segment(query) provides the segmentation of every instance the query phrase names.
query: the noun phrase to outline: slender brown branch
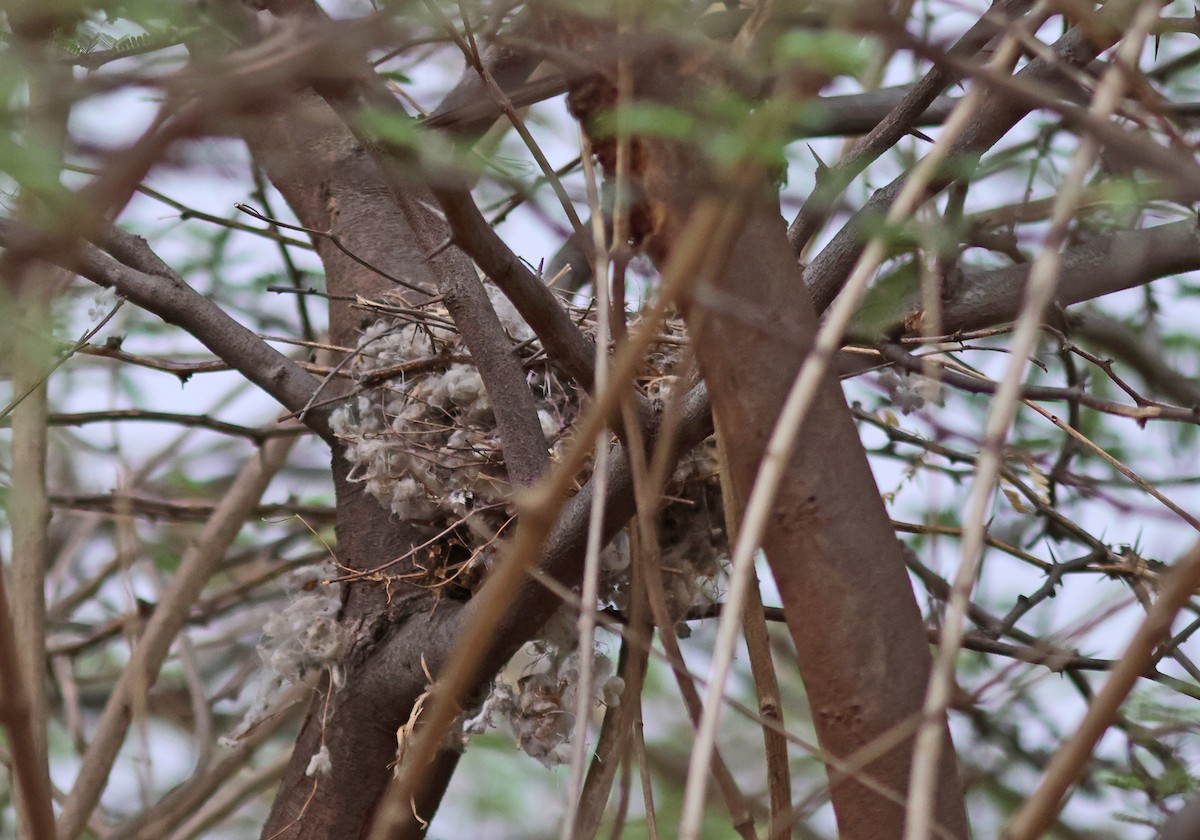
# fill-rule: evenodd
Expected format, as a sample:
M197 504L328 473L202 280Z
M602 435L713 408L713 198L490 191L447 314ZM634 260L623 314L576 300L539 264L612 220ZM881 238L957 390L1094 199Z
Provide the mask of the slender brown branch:
M941 62L936 65L915 85L906 91L902 100L871 128L869 134L857 142L846 156L833 167L818 170L817 185L788 229L788 238L798 257L824 223L835 200L864 169L918 125L929 125L929 111L941 92L961 76ZM975 55L1011 20L1023 14L1032 4L1031 0L995 0L992 6L948 51L948 55L965 58ZM953 102L942 102L942 107L947 114Z
M866 244L872 226L876 225L899 195L907 179L905 173L874 194L868 203L847 222L833 239L805 269L804 278L819 312L826 309L842 286ZM1054 43L1050 55L1034 58L1014 77L1028 89L1036 90L1058 77L1062 67L1084 67L1115 42L1138 4L1130 0L1106 5L1086 26L1074 26ZM1009 90L989 89L976 117L955 143L951 152L951 157L966 160L975 159L997 142L1027 113L1034 103L1014 100ZM930 183L925 195L934 195L948 185L950 177L942 177ZM966 71L975 72L977 68L966 66Z
M34 837L53 838L55 834L50 785L35 736L36 725L24 679L0 679L0 721L7 731L9 748L12 756L13 773L20 790L26 827ZM14 675L21 674L23 667L13 630L13 620L8 596L2 575L0 575L0 673Z
M1064 249L1054 303L1064 307L1151 282L1157 279L1200 268L1200 227L1194 219L1154 227L1107 234ZM974 330L1010 321L1015 317L1023 297L1030 269L1029 264L1019 264L997 269L966 269L951 285L941 311L943 332L950 333ZM889 332L919 336L923 317L919 302L915 296L899 309L898 316Z
M1163 420L1192 423L1200 423L1200 406L1193 408L1154 405L1128 406L1095 396L1080 388L1062 388L1047 386L1026 385L1021 388L1019 398L1029 400L1062 401L1085 406L1109 414L1130 418L1142 424L1149 420ZM986 394L995 394L999 386L993 381L962 374L939 365L937 369L938 379L944 383L969 393ZM881 345L880 351L884 357L903 369L913 374L928 375L928 362L914 357L896 345Z
M272 437L300 435L307 431L301 426L286 426L271 428L255 428L220 421L205 415L187 414L129 409L115 409L113 410L65 414L55 413L47 415L47 423L56 426L79 426L91 424L124 421L163 423L196 428L203 428L217 433L244 438L260 443ZM4 422L0 420L0 429L4 426Z
M1157 352L1148 346L1143 335L1138 331L1095 310L1069 312L1067 322L1072 336L1115 355L1123 362L1133 368L1149 387L1186 406L1200 406L1200 385L1194 377L1185 375L1173 367Z
M1063 797L1076 780L1092 754L1098 741L1112 724L1129 692L1152 659L1154 649L1169 636L1171 624L1200 583L1200 543L1181 557L1170 576L1163 581L1159 597L1132 638L1109 679L1090 705L1087 713L1071 737L1056 754L1035 793L1024 803L1002 833L1005 840L1029 840L1040 835L1051 824L1061 807Z
M204 522L213 514L215 507L212 503L179 501L138 495L78 494L65 494L58 493L50 495L50 504L63 509L95 512L119 516L133 516L182 522ZM334 522L336 512L329 507L291 503L280 503L256 506L252 512L253 517L261 519L280 519L297 515L312 523L318 524Z
M304 407L318 387L318 381L231 318L212 301L196 292L152 253L145 241L114 229L108 241L119 244L126 255L139 254L141 263L155 274L134 268L94 246L82 244L75 253L45 254L48 258L104 287L110 287L139 306L188 331L211 350L290 410L297 411ZM307 415L305 424L324 439L333 440L333 434L328 425L328 412L314 411ZM0 244L21 240L27 233L14 222L0 221Z
M1116 665L1117 660L1088 657L1047 644L1014 644L1002 642L983 632L971 631L965 635L962 647L977 652L991 654L1031 664L1041 665L1055 672L1072 671L1109 671ZM706 606L690 610L686 617L688 621L708 620L720 617L725 604L717 602ZM778 623L787 621L783 607L763 607L766 620ZM927 640L933 645L939 642L939 630L930 626L926 631ZM1151 667L1144 676L1153 680L1159 674ZM619 620L624 617L618 612L608 611L609 615Z
M95 729L75 782L59 816L57 836L63 840L73 840L79 836L98 801L131 721L134 689L154 680L192 606L274 475L283 465L295 438L271 440L244 467L196 541L190 545L167 589L163 594L108 701Z
M449 188L434 188L433 192L444 212L455 241L503 291L537 335L551 360L584 388L590 390L594 383L594 351L591 341L582 334L566 310L553 293L503 242L483 217L471 196L464 190Z

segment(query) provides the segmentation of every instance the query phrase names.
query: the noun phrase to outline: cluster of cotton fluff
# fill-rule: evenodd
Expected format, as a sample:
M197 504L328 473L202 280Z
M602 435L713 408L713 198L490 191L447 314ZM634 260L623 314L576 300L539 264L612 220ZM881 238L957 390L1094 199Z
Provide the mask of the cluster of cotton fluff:
M339 663L348 645L348 633L338 621L341 599L338 585L325 585L308 592L303 591L291 598L283 609L270 615L264 624L257 648L262 664L259 689L256 698L235 730L222 740L227 745L231 745L268 715L275 701L289 685L300 682L308 672L321 668L329 668L333 685L340 688L342 673ZM319 568L308 572L325 572L330 570Z
M555 767L569 762L571 749L570 738L574 727L579 679L578 655L572 653L557 661L552 668L527 675L519 680L516 687L502 682L496 683L480 711L463 725L464 735L479 734L497 725L499 717L507 720L515 736L518 747L547 767ZM589 708L603 706L614 707L619 704L624 685L623 679L613 674L613 662L606 656L596 654L593 662L591 700Z
M579 660L578 609L565 603L547 621L529 646L530 652L538 656L537 670L522 677L515 686L497 680L484 707L484 719L490 721L499 713L503 714L512 728L519 748L549 768L570 761L570 737L574 726L579 678ZM601 552L598 608L626 609L630 558L628 537L622 532ZM618 705L624 681L613 673L613 662L594 644L592 651L592 700L589 707Z
M371 387L335 411L330 421L351 466L349 477L395 516L437 532L457 524L455 535L467 545L481 570L498 551L497 530L512 513L506 504L509 493L490 401L477 371L468 363L465 349L440 312L423 323L405 322L380 307L383 317L364 332L352 365L360 381L386 370L397 371L385 384ZM497 681L478 714L463 724L464 735L480 732L506 718L523 750L549 767L567 761L576 709L579 663L577 609L564 605L546 624L529 647L538 658L533 670L512 685ZM674 472L666 495L684 501L667 505L660 519L664 589L671 618L681 623L690 608L712 602L721 558L726 552L714 450L708 445L686 456ZM565 430L578 411L578 396L545 366L529 371L529 383L539 405L539 418L552 449L563 444ZM621 534L602 551L598 608L628 610L630 549L627 535ZM592 707L617 703L623 684L606 655L593 648ZM493 289L488 292L500 321L515 344L525 344L527 358L539 351L532 332L508 301ZM655 349L644 382L651 398L665 398L676 378L663 374L674 364L676 346Z
M420 374L399 374L334 410L330 425L344 445L344 453L351 465L348 480L362 483L366 492L399 518L407 522L443 528L479 508L506 502L508 491L490 400L477 369L460 361L464 352L455 333L444 327L425 323L407 323L385 316L364 332L356 352L354 371L360 378L389 368L400 370L408 363L419 363ZM572 397L559 387L556 399L544 398L538 414L543 431L552 442L561 430L564 412L573 412ZM498 306L502 321L516 342L525 340L533 334L510 306ZM473 519L465 524L476 533L480 545L490 542L504 516L498 511L490 520ZM545 370L530 372L530 384L547 395L554 393Z
M98 288L93 295L87 313L88 320L92 322L98 322L110 313L120 300L115 288Z
M898 374L890 369L879 375L879 382L884 388L893 405L906 415L922 408L929 402L940 404L941 393L939 384L933 380L905 372Z
M511 725L520 749L550 768L570 760L570 738L575 720L579 665L578 611L566 603L553 614L530 645L530 651L541 658L536 671L521 678L515 686L497 680L481 712L466 731L480 731L502 714ZM685 502L667 506L660 518L659 530L662 549L659 562L668 613L676 623L676 632L686 636L687 626L683 619L692 608L705 606L716 600L716 578L727 552L713 446L699 447L683 459L673 475L669 494ZM628 610L630 559L628 538L623 532L601 553L598 607ZM624 681L613 673L612 661L597 648L593 650L592 707L618 705Z
M405 521L435 521L443 515L440 499L447 499L456 491L464 501L476 482L484 453L493 448L482 425L489 421L491 408L477 371L465 364L450 364L435 374L397 380L359 395L355 402L338 407L331 416L331 427L344 443L344 453L351 465L349 480L362 483L366 492ZM419 359L435 358L445 344L435 328L380 320L366 330L360 342L355 366L359 373L368 373Z

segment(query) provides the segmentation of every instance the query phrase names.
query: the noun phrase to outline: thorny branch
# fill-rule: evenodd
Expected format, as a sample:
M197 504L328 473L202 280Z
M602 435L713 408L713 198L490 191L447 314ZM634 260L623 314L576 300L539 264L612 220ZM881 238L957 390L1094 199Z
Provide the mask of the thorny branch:
M334 521L339 532L335 560L353 581L342 603L342 624L355 636L344 659L350 689L336 687L335 668L324 675L288 768L276 762L247 782L229 780L284 717L270 719L227 759L203 759L191 781L155 804L149 797L142 816L122 815L115 827L94 806L129 726L125 707L105 709L60 823L65 837L92 825L98 832L149 838L198 829L273 773L284 772L268 834L312 836L334 828L364 833L388 778L397 730L421 704L427 673L442 673L482 602L462 562L453 578L428 583L446 570L425 562L422 551L444 550L448 558L473 524L462 518L430 539L365 495L347 461L347 444L334 438L328 415L346 401L369 400L380 393L396 393L421 377L471 365L488 388L497 442L479 462L516 486L532 487L552 462L529 383L546 356L570 387L605 401L612 395L596 387L598 355L582 318L530 268L509 236L512 228L492 227L479 210L473 177L426 169L410 145L377 135L360 122L364 105L418 132L436 132L487 147L501 131L490 127L503 113L530 128L526 139L535 143L543 130L514 109L533 106L604 73L620 49L573 52L551 45L561 35L562 11L541 5L510 10L460 8L464 30L450 32L474 66L429 117L411 120L376 73L394 60L403 68L414 48L449 51L442 21L431 27L424 21L379 11L355 21L330 21L314 1L280 0L264 4L279 19L265 39L253 14L225 24L237 51L188 40L195 56L204 57L181 71L141 79L165 94L165 103L148 131L122 151L101 155L61 229L0 221L10 271L46 259L114 289L132 302L198 338L222 361L197 363L131 356L116 345L92 348L115 361L147 364L175 373L234 368L291 412L318 404L304 415L309 428L333 445L337 506L295 500L262 505L239 484L237 517L229 518L232 495L220 504L180 501L176 492L141 492L137 482L108 493L66 490L49 496L73 520L113 529L115 545L153 518L205 521L224 530L219 541L191 549L169 590L159 593L158 604L140 604L48 649L68 727L83 747L85 709L97 701L79 688L68 657L117 642L128 625L135 661L147 665L149 684L131 671L120 677L114 698L135 697L135 709L153 687L155 709L168 691L153 683L167 648L183 627L233 618L244 595L251 602L279 568L254 568L209 599L197 600L207 575L217 568L227 529L247 516L300 515L315 534ZM1141 228L1143 203L1197 194L1197 176L1185 150L1192 104L1168 100L1147 85L1166 84L1188 57L1167 60L1157 73L1126 66L1132 93L1119 109L1122 125L1091 118L1077 103L1087 103L1097 67L1121 65L1096 61L1124 29L1135 3L1115 1L1095 16L1071 12L1074 26L1049 47L1021 35L1031 60L1015 78L980 70L981 54L1003 23L1028 18L1031 2L1000 0L948 49L899 28L879 28L874 37L934 65L917 84L813 99L816 106L780 119L781 138L867 134L832 169L820 169L790 232L793 257L835 216L834 204L858 176L916 126L940 125L958 101L943 92L955 80L986 90L986 104L954 147L957 154L976 160L1032 109L1048 109L1060 120L1042 134L1049 139L1065 128L1107 144L1097 191L1121 180L1121 167L1168 173L1143 191L1116 229L1096 235L1086 224L1073 225L1053 299L1060 309L1200 267L1200 240L1194 220ZM187 139L234 132L246 138L261 166L292 206L298 225L272 215L271 224L311 235L312 245L267 233L289 247L311 247L325 262L333 338L309 345L335 361L294 363L242 326L152 252L148 243L107 226L154 167L172 162ZM989 564L1008 563L1036 578L1012 604L998 609L981 598L966 604L967 615L977 628L962 637L963 648L1068 674L1085 701L1091 695L1081 671L1121 672L1128 683L1138 676L1193 697L1197 672L1186 652L1195 621L1146 655L1147 663L1131 671L1123 660L1085 655L1056 636L1043 637L1028 630L1074 579L1117 580L1153 611L1163 564L1143 556L1137 545L1111 546L1107 536L1081 527L1075 517L1082 499L1141 514L1143 498L1162 495L1144 482L1135 501L1088 473L1091 465L1105 462L1101 436L1085 440L1051 468L1043 452L1004 452L999 472L1012 507L1039 528L1039 542L1003 532L1001 523L983 537ZM891 343L868 338L894 370L932 376L947 388L938 407L906 379L863 380L876 409L853 408L860 428L887 440L869 454L907 470L896 497L914 477L960 481L975 469L978 438L958 413L973 395L993 396L995 384L950 366L970 353L1003 349L1003 335L982 335L951 348L956 335L1013 320L1025 295L1030 267L1023 263L1027 226L1041 213L1036 200L1007 204L1005 218L963 212L968 229L950 247L918 240L915 255L946 254L953 270L934 278L941 295L938 332L954 363L934 365ZM791 303L752 301L748 290L791 275L787 256L771 272L750 269L777 255L783 227L759 226L756 246L739 245L737 265L703 266L710 276L691 302L728 321L730 338L717 346L698 328L702 367L714 379L701 384L679 378L668 389L687 401L679 429L663 429L656 397L668 392L659 382L637 379L638 420L618 425L622 444L609 451L604 538L612 538L635 512L634 473L643 455L671 465L712 431L708 387L720 392L722 405L755 404L754 380L791 363L797 344L779 317ZM1140 333L1096 307L1049 316L1061 353L1106 375L1090 382L1085 375L1067 379L1068 387L1024 385L1020 398L1068 401L1072 416L1053 443L1077 440L1100 415L1124 416L1172 433L1182 424L1196 424L1199 394L1160 350L1159 335ZM514 577L512 600L479 650L469 687L479 690L561 605L563 590L577 585L594 486L584 470L556 503L567 500L547 531L538 570L559 584ZM46 413L47 425L155 422L250 439L273 455L273 465L300 431L217 421L214 414L93 406L88 411ZM759 68L726 60L746 36L630 32L626 42L649 48L686 46L685 52L701 66L711 54L729 78L704 80L748 95L754 111L786 86ZM867 234L899 193L903 177L879 192L850 218L803 274L822 309L840 288ZM356 373L357 338L374 318L454 333L454 349ZM890 552L893 532L915 534L914 551L903 552L929 599L918 647L935 636L950 585L915 556L963 533L930 508L923 523L880 519ZM915 297L898 301L881 336L889 342L935 344L924 334L929 315ZM69 586L52 620L67 621L87 598L112 581L131 549ZM504 334L476 267L511 300L536 337L516 345ZM436 283L446 310L415 316L403 300L389 312L381 302L382 279L398 287L430 291ZM441 749L416 804L418 814L435 810L458 754ZM836 715L837 691L814 681L809 693L816 717ZM984 698L992 683L957 698L974 720L991 713ZM1013 266L974 268L969 247L991 247ZM604 745L616 758L646 754L633 734ZM311 778L309 764L326 749L342 776ZM796 600L765 609L769 618L796 625ZM1165 34L1195 31L1194 21L1163 19L1150 30ZM761 418L749 416L730 435L738 450ZM1060 562L1054 552L1062 541L1084 546L1086 554ZM652 451L658 434L679 434L668 458ZM1009 151L975 173L1003 171L1020 155ZM269 477L270 465L246 465L254 491ZM767 6L753 13L755 37L769 37ZM125 54L132 60L180 39L162 38ZM844 469L818 487L821 500L847 480ZM1133 745L1148 741L1127 719L1115 718ZM539 192L507 177L502 186L523 199ZM570 207L572 165L561 167L562 199ZM184 217L229 224L216 216L172 204ZM51 571L52 585L63 584L73 550ZM687 617L717 617L723 604L692 608ZM634 240L612 243L623 270ZM1153 321L1160 292L1145 292L1145 316ZM738 831L750 831L749 810L735 806ZM224 785L227 796L205 811L194 811ZM1017 148L1051 157L1050 140ZM802 819L830 792L823 790L797 811ZM775 665L787 677L791 653L775 652ZM795 569L782 565L775 574L786 590ZM1170 746L1147 747L1159 761L1174 757ZM643 293L652 299L658 279L648 271ZM756 344L775 342L774 356L758 357ZM580 42L587 48L604 39L590 28ZM936 194L951 178L940 174L924 196ZM894 807L904 791L875 791ZM1179 405L1162 405L1141 393L1162 393ZM826 446L811 461L830 460L838 447ZM892 411L914 412L911 431ZM697 170L684 165L665 174L686 177ZM648 146L638 146L635 166L645 165ZM677 500L653 499L660 515ZM790 528L791 506L774 526ZM1105 396L1103 388L1120 388L1122 401ZM1026 691L1019 676L1011 682L1014 695ZM22 725L7 705L5 724ZM1054 784L1072 778L1075 768L1056 775ZM673 632L672 619L658 619L663 632ZM801 656L814 659L802 633ZM430 456L414 434L413 451ZM736 25L742 10L723 10ZM228 684L213 697L237 695ZM883 741L860 745L867 755ZM645 556L658 556L660 546L646 547ZM105 54L78 63L109 61Z

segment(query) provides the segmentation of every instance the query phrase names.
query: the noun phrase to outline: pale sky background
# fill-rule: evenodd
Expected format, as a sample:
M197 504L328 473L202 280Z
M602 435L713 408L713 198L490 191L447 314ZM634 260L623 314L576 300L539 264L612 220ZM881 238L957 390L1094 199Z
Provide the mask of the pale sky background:
M114 393L108 378L99 375L52 378L53 398L62 411L86 411L101 405L210 413L219 419L257 426L270 421L278 407L234 373L196 375L183 387L173 375L127 367L120 374L135 383L136 395ZM154 172L147 185L197 209L220 216L230 214L235 202L251 202L246 151L237 141L212 139L184 145L178 150L189 166ZM1197 537L1165 509L1146 515L1147 500L1139 493L1113 489L1137 503L1137 514L1118 516L1111 505L1076 506L1078 523L1111 544L1138 544L1144 555L1170 563ZM121 146L147 126L158 105L144 92L127 91L95 99L75 112L72 134L102 145ZM195 250L189 232L210 230L202 221L181 222L169 207L139 194L121 217L122 226L147 236L165 261L177 266ZM1119 586L1075 579L1021 625L1050 632L1070 629L1105 606L1130 601ZM527 775L519 825L553 828L567 769L549 771L516 752L505 766ZM540 214L523 208L513 213L498 232L519 254L534 263L552 256L561 240L562 212L552 200L544 203L545 214L559 223L554 231ZM1167 474L1200 476L1197 449L1170 453L1166 427L1111 419L1110 424L1127 434L1130 447L1153 453L1158 462L1134 465L1152 478ZM577 133L560 100L536 106L532 120L551 165L559 166L578 154ZM281 268L277 249L269 240L237 232L231 235L226 273L231 283ZM1010 605L1018 593L1031 593L1042 582L1036 571L1007 560L988 562L979 588L981 601ZM948 507L965 500L966 488L926 473L902 492L892 510L896 518L916 522L929 499ZM1077 694L1045 669L1029 669L1043 712L1068 733L1084 711ZM1133 606L1116 613L1083 639L1085 654L1112 658L1120 654L1142 611ZM156 774L190 773L190 738L163 725L154 729ZM431 108L458 75L460 63L456 60L410 68L414 82L410 93ZM178 432L169 426L117 423L116 440L126 453L151 453L169 444ZM1020 178L1001 175L971 191L968 211L1012 202L1025 188ZM163 336L132 335L124 348L134 353L207 352L176 329ZM446 803L490 772L500 772L495 751L469 750ZM80 455L89 491L109 492L123 479L110 457ZM475 823L461 824L451 806L439 813L432 836L452 837L469 828L473 836L502 838L511 821L496 822L495 833ZM802 196L811 182L815 162L805 142L792 145L788 197ZM1168 329L1190 329L1200 321L1200 307L1193 298L1162 312ZM117 804L137 790L134 768L122 761L104 801ZM950 577L958 562L957 541L943 541L921 559ZM902 463L874 458L877 481L885 492L902 483ZM1138 311L1144 292L1133 290L1104 298L1103 307L1114 313ZM1000 497L994 528L1015 531L1022 523L1036 529L1033 518L1015 513ZM71 341L85 329L90 290L81 281L76 315L62 337ZM297 450L292 461L325 468L328 458L321 445L310 441ZM1200 491L1194 486L1166 487L1167 494L1188 510L1200 511ZM72 432L103 447L113 444L113 430L98 424ZM664 726L683 714L676 702L648 707L648 729L656 716ZM267 501L284 500L290 493L311 494L314 488L283 481L273 483ZM892 62L885 83L900 83L912 77L911 60L903 55ZM976 353L970 360L997 377L1008 359L1004 355ZM879 390L867 378L847 384L848 397L869 402ZM811 140L812 149L827 163L839 158L841 140ZM961 33L974 13L939 17L938 32ZM898 170L890 157L872 168L871 183L880 187ZM1021 725L1026 744L1051 742L1032 717ZM1103 820L1108 809L1076 798L1068 808ZM1003 710L1006 691L1002 684L984 695L984 707ZM1183 37L1165 41L1158 62L1191 44ZM691 645L691 666L703 672L707 646ZM319 269L313 254L296 250L292 256L302 268ZM504 155L527 158L513 134L504 142ZM579 177L570 181L581 215L588 213ZM919 413L901 418L905 429L929 429ZM267 298L262 305L290 312L292 300ZM65 787L71 782L69 768L57 766L54 781ZM121 332L122 312L95 341ZM1032 134L1027 126L1004 139L1005 148ZM1157 282L1159 299L1166 299L1175 279ZM290 220L277 193L271 199L276 214ZM844 80L827 92L853 92L855 85ZM1040 540L1026 548L1045 557L1048 544ZM880 434L866 429L864 439L870 446L883 440ZM1130 838L1150 835L1129 825L1120 831ZM1077 546L1063 546L1061 559L1083 553ZM1056 20L1042 36L1051 41L1060 30ZM857 201L864 195L861 180L848 193ZM1123 740L1110 736L1103 748L1115 751ZM1148 214L1145 226L1174 220ZM912 138L903 142L920 153L926 144ZM698 639L711 635L712 626L695 628ZM766 603L778 603L767 581ZM952 717L963 744L962 718ZM229 404L215 406L241 387ZM1043 181L1034 197L1049 193ZM242 696L247 703L254 695L251 687ZM187 277L201 288L204 278ZM821 818L832 825L828 807ZM980 820L980 837L990 833ZM120 62L104 72L120 72ZM635 814L641 798L633 796Z

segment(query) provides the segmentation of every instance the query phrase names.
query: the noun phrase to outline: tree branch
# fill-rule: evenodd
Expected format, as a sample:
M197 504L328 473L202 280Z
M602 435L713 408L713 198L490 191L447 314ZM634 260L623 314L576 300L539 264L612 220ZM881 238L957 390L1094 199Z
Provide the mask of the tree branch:
M1194 377L1184 375L1169 365L1158 350L1152 349L1138 332L1122 323L1091 309L1069 313L1067 318L1071 336L1084 339L1088 343L1114 354L1136 371L1150 388L1169 397L1181 405L1193 407L1200 406L1200 384ZM1194 267L1200 269L1200 254Z
M856 212L832 240L805 269L804 278L819 312L826 309L842 286L863 249L871 231L899 195L908 175L902 174L885 187L877 191L863 208ZM1031 88L1052 83L1064 67L1084 67L1116 41L1137 4L1131 0L1106 5L1088 24L1073 27L1054 44L1049 55L1036 57L1014 77ZM1014 100L1008 91L989 89L981 106L970 123L951 150L951 157L969 159L977 157L1001 139L1031 109L1028 103ZM931 182L926 192L926 199L945 188L952 179L944 176Z
M1200 407L1190 408L1156 405L1128 406L1095 396L1079 388L1061 388L1044 386L1024 385L1019 392L1019 399L1046 401L1061 401L1086 406L1095 410L1136 420L1140 424L1150 420L1162 420L1200 424ZM978 378L954 371L940 365L936 367L937 380L957 389L970 393L995 395L1000 384L988 379ZM884 344L879 348L882 356L902 369L914 374L929 375L929 363L911 355L897 345Z
M0 721L7 731L9 748L12 759L12 773L19 789L26 829L35 837L54 837L54 821L50 785L36 737L37 726L24 680L10 676L0 681ZM12 611L2 575L0 575L0 674L19 675L23 667L14 632Z
M1160 278L1200 268L1200 227L1194 219L1149 228L1123 231L1102 236L1064 250L1054 302L1063 307L1147 283ZM964 271L960 280L952 285L948 299L942 303L941 326L946 333L972 330L1012 320L1019 310L1030 268L1027 263L997 269ZM902 321L905 334L921 334L923 313L912 304Z
M62 840L75 840L83 830L102 793L131 720L133 692L145 690L154 680L191 609L274 475L284 463L296 438L280 438L265 443L258 455L247 462L196 540L191 543L147 624L104 708L86 751L73 788L63 806L58 823L58 837Z
M210 299L199 294L158 258L141 238L113 229L106 240L113 248L154 273L131 267L92 245L82 244L72 253L45 254L41 256L106 288L111 288L140 307L183 329L291 411L300 412L319 388L319 381L234 320ZM328 441L334 440L328 424L328 411L313 410L306 414L306 426ZM0 220L0 245L27 240L29 231L10 221Z
M538 337L552 362L584 388L590 391L594 384L594 348L591 340L584 336L549 287L530 271L499 237L484 218L466 189L435 187L431 190L442 208L453 235L455 244L468 254L511 301Z
M955 101L937 95L960 78L960 74L941 63L936 65L915 85L905 91L902 99L868 129L870 133L859 141L841 161L827 170L820 170L816 186L789 227L788 237L797 258L824 223L835 200L867 166L906 135L914 126L932 124L931 117L945 118ZM1012 20L1022 15L1032 4L1031 0L995 0L991 8L950 48L947 55L965 59L978 53ZM820 103L824 105L830 100L822 99Z

